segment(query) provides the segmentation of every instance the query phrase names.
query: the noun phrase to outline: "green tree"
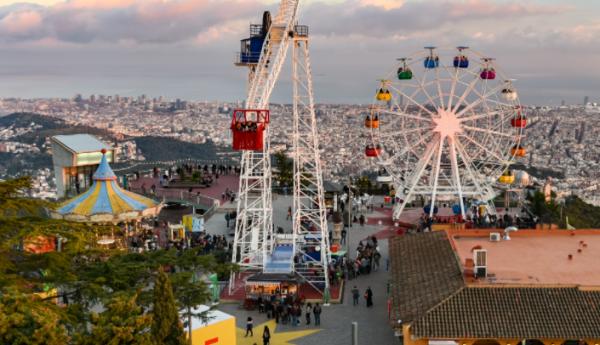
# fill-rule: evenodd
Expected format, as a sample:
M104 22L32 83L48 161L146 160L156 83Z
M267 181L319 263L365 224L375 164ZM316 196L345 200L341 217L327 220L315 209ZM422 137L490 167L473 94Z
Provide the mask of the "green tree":
M56 305L48 301L42 302L38 299L33 298L29 295L11 289L5 290L0 295L0 344L25 345L64 345L70 340L65 327L61 322L60 317L61 312Z
M293 182L293 161L287 157L283 151L280 151L276 153L275 152L274 156L278 172L277 176L277 180L280 186L291 186Z
M199 278L211 272L223 276L230 273L233 267L228 264L221 264L213 256L199 255L197 251L189 250L184 252L179 256L178 267L182 271L171 275L171 280L173 284L175 296L179 303L181 314L186 320L188 334L191 334L192 318L200 318L206 321L207 312L195 312L195 308L211 300L211 295L204 280Z
M153 308L152 312L153 318L151 330L153 338L158 344L167 345L182 345L186 343L182 324L179 318L178 307L174 297L173 290L168 275L160 268L154 286Z
M546 201L544 193L537 191L532 195L528 197L528 199L532 213L539 217L539 222L547 224L559 224L560 220L560 210L553 197L549 202Z
M0 182L0 259L0 296L22 300L21 296L29 296L22 304L22 311L15 310L15 318L23 312L25 322L12 322L6 318L0 318L0 328L10 327L12 332L20 334L24 337L37 338L36 334L42 331L45 327L30 327L41 320L36 316L42 311L50 325L57 325L51 327L55 333L65 328L70 332L80 328L84 323L84 314L78 312L78 308L57 308L53 301L79 292L76 284L79 280L77 271L87 263L97 258L99 253L95 248L95 239L97 235L109 232L111 227L91 227L84 224L52 219L47 218L46 209L54 206L50 203L26 197L31 184L31 179L27 177ZM44 297L32 298L35 293L45 292ZM60 238L61 248L52 249ZM48 341L52 341L52 337L48 335Z
M103 316L92 313L92 307L99 305L116 307L115 296L136 296L136 305L146 310L152 309L154 298L161 303L154 304L156 308L167 310L169 305L174 312L170 314L159 313L163 319L168 315L174 315L173 327L177 332L170 330L169 336L183 332L177 314L177 307L192 309L199 304L205 302L207 293L205 283L190 278L193 274L205 274L214 272L223 275L233 268L209 255L203 255L197 250L191 249L179 255L175 249L140 253L100 249L96 242L98 235L113 233L118 234L119 229L109 226L89 225L48 218L45 209L54 205L26 197L31 181L27 178L0 182L0 344L21 344L16 340L4 341L16 335L24 339L29 338L32 344L36 344L33 339L48 339L45 343L53 345L53 339L58 339L56 343L63 344L73 343L63 337L77 339L77 343L82 343L88 338L93 338L87 326L95 324L102 325ZM148 289L155 281L160 268L167 265L179 268L178 273L170 276L177 288L173 292L171 288L153 291ZM53 250L39 250L41 244L51 245L59 239L61 245ZM148 322L148 331L152 329L149 319L138 317L136 322ZM66 308L56 306L55 300L69 303ZM161 291L169 294L170 298L154 297ZM161 342L160 344L176 344L178 342ZM117 314L118 308L111 311Z
M150 332L150 328L152 316L144 313L143 308L136 303L137 295L129 296L122 294L114 297L106 306L106 310L99 314L92 314L91 319L91 324L92 330L90 335L82 338L77 344L84 345L152 345L156 344L153 340Z

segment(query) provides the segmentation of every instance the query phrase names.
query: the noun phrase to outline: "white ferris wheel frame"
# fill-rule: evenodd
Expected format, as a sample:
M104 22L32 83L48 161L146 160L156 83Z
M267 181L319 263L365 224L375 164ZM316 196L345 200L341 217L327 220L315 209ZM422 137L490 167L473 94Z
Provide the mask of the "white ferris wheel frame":
M377 161L391 177L399 200L394 211L394 219L399 219L408 202L417 195L429 198L431 217L438 199L457 200L464 218L465 214L464 198L468 198L488 202L495 196L494 188L498 178L515 161L514 146L519 146L523 136L523 128L511 127L511 121L522 109L513 83L496 64L494 60L468 48L462 48L452 50L426 49L401 60L381 82L380 87L389 90L393 98L388 102L375 101L370 116L378 116L380 125L370 129L371 145L380 145L382 149ZM469 68L454 68L452 59L459 54L469 58ZM408 67L414 73L411 80L399 80L397 74L399 67ZM439 68L424 68L424 59L439 56ZM492 80L484 80L480 74L483 68L493 68L497 76ZM515 93L511 99L503 97L507 89Z

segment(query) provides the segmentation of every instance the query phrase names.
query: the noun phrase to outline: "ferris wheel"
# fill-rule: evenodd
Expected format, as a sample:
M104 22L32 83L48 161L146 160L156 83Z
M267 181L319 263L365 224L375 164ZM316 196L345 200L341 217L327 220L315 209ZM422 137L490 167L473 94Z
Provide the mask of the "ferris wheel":
M371 134L365 152L368 157L374 157L392 178L396 193L395 219L399 218L405 207L419 196L426 205L425 209L432 217L439 204L451 205L457 215L465 216L466 200L486 203L495 197L494 187L515 181L509 166L518 158L525 156L525 148L520 144L527 121L523 114L513 82L498 67L495 60L465 47L447 50L441 50L434 47L427 47L421 51L405 58L400 58L395 66L378 85L375 101L365 119L365 125Z

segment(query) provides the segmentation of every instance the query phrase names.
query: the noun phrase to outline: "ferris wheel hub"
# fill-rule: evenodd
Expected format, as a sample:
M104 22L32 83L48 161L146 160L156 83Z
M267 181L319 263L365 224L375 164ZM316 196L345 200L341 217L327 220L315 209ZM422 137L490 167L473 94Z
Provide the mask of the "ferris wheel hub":
M442 108L438 108L437 112L437 116L432 117L433 122L435 127L434 127L433 131L439 133L441 138L452 137L458 133L462 132L461 122L457 115L454 111L447 109Z

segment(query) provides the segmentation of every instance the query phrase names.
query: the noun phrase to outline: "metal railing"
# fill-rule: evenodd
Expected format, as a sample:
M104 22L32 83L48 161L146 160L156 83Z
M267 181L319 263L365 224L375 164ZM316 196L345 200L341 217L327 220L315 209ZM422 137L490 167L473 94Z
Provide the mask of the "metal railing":
M261 53L259 52L237 52L234 59L234 64L256 64L259 62Z
M157 200L170 201L183 201L193 205L202 207L205 211L203 215L206 220L212 216L220 206L220 200L204 195L192 192L180 190L158 189L153 192L150 190L143 190L139 188L131 188L131 191L138 193Z
M308 37L309 33L309 27L306 25L296 25L294 28L294 32L296 36L304 37Z

